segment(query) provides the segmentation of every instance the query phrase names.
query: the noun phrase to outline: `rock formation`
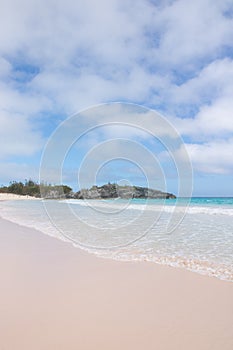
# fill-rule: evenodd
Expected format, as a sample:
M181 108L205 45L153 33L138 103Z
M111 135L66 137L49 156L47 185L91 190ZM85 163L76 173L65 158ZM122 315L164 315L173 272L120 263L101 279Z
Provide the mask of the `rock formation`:
M150 189L145 187L133 186L120 186L116 184L111 184L109 183L102 186L93 186L89 189L83 189L74 194L74 198L79 199L107 199L120 198L124 199L135 198L139 198L146 199L144 198L157 199L163 199L176 198L176 196L170 193L163 192L158 190Z

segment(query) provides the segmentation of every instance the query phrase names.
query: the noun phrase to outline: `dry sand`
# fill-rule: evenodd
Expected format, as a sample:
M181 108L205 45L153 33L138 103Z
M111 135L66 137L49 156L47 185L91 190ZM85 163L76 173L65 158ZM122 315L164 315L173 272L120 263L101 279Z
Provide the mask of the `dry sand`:
M173 350L233 350L233 284L187 271L149 263L127 263L101 259L73 247L69 244L47 236L35 230L22 227L4 220L0 220L1 231L0 236L0 350L80 350L92 349L99 350L140 350L144 349Z
M39 200L41 199L37 198L25 195L25 196L9 193L0 193L0 200Z

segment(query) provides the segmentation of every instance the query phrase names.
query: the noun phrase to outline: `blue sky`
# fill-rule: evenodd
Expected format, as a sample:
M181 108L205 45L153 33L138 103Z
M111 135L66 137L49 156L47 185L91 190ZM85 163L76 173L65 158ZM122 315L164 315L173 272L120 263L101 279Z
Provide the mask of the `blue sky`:
M1 5L0 20L0 138L1 145L0 160L0 183L4 184L14 180L22 180L29 177L38 179L39 167L42 150L55 128L70 115L98 104L118 101L138 104L157 110L171 122L183 138L192 163L194 174L194 195L233 195L233 20L233 4L231 0L198 0L194 1L178 0L151 1L147 0L102 0L97 3L93 0L81 1L48 1L10 0ZM109 165L104 171L106 179L113 171L120 179L122 167L117 162L112 169ZM172 179L168 177L168 190L175 191ZM148 146L148 140L142 137L141 142ZM137 180L132 173L131 181Z

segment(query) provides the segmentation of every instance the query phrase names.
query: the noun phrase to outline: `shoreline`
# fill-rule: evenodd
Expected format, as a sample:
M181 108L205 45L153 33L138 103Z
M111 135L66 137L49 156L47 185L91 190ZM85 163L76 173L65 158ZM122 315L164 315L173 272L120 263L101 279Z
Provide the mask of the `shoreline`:
M124 262L107 259L100 259L89 253L33 229L22 226L0 218L1 231L0 236L0 266L1 290L0 307L2 316L0 320L1 345L4 349L47 350L58 348L62 350L91 349L119 349L123 350L149 348L153 349L206 350L207 348L229 350L233 349L233 287L231 283L201 275L185 270L148 262Z
M26 195L21 195L10 193L0 193L0 201L17 200L41 200L41 198L38 198Z
M88 249L80 247L68 239L65 238L65 236L56 236L56 233L52 233L47 230L44 230L44 227L36 226L29 224L10 218L4 216L2 217L0 212L0 219L6 220L26 228L35 228L39 232L50 237L54 237L63 242L67 242L72 245L77 249L79 249L98 258L107 259L123 262L149 263L156 264L160 266L167 266L174 269L184 270L193 273L211 278L215 278L228 283L233 283L233 279L232 270L229 272L224 264L219 264L212 262L189 258L182 256L178 256L174 257L164 256L151 259L145 257L143 258L137 258L133 257L127 258L116 257L109 254L104 255L97 252L92 251ZM29 200L43 201L43 199L39 198L23 196L11 194L4 194L4 196L0 195L0 202L6 201L23 200ZM4 198L1 201L1 197Z

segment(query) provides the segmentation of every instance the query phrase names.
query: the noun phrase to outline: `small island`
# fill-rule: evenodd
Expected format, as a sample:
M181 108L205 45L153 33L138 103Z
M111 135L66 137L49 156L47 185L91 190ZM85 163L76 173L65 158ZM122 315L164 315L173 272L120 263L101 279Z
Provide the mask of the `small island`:
M30 179L31 180L25 180L25 183L15 181L10 183L9 186L4 186L0 187L0 193L7 193L25 196L48 199L58 199L62 198L71 199L112 199L116 198L129 199L133 198L142 199L174 199L177 197L173 194L164 192L158 190L152 189L146 187L134 186L121 186L117 184L113 183L105 184L101 186L93 186L89 189L82 189L77 192L73 192L72 188L66 185L39 184L34 181Z
M128 199L132 198L143 199L171 199L169 198L175 199L176 197L175 195L157 190L151 189L145 187L135 186L122 186L115 184L108 183L102 186L93 186L89 189L83 189L74 194L74 198L79 199L110 199L117 198Z

